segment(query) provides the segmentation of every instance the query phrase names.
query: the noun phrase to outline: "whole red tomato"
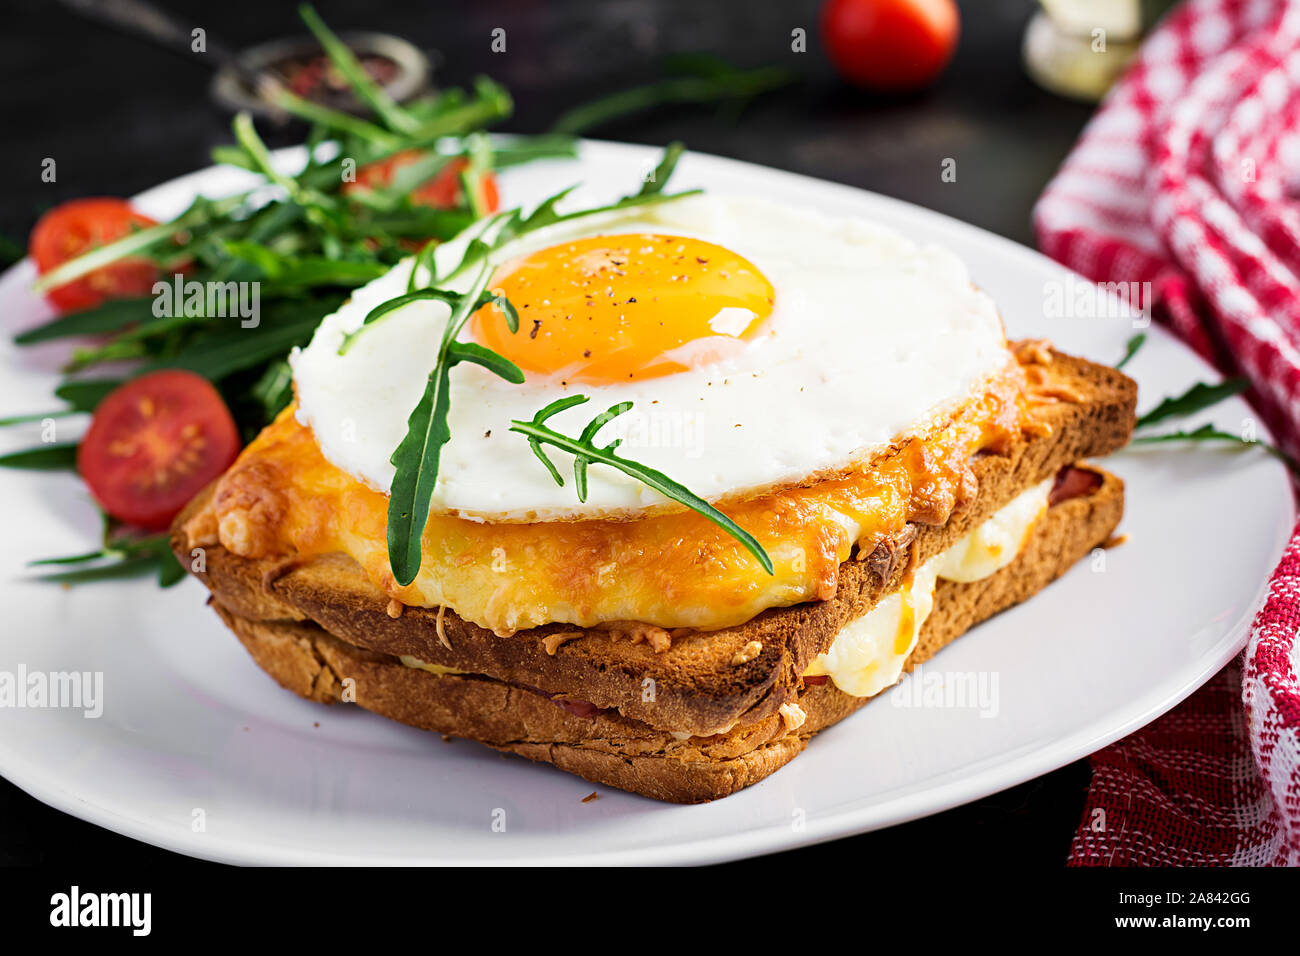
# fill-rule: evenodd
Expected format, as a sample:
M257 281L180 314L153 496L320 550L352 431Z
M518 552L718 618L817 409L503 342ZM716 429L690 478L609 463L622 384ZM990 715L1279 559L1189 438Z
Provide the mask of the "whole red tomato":
M931 84L951 59L959 33L960 17L954 0L829 0L822 9L821 26L824 40L832 62L842 77L855 84L879 91L904 91L918 89Z

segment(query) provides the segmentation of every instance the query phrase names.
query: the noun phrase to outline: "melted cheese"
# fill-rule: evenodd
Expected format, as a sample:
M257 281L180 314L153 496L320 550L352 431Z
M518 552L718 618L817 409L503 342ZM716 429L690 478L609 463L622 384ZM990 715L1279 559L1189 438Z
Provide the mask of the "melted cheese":
M937 557L917 568L910 579L898 590L885 597L869 612L851 622L839 632L828 650L813 661L805 676L828 675L839 689L854 696L872 696L897 681L907 657L915 646L921 628L932 609L936 579L935 568Z
M849 623L835 638L829 650L814 660L804 676L827 675L843 692L860 697L871 697L895 683L917 642L922 627L933 608L934 593L938 577L966 583L981 580L1012 563L1038 520L1046 510L1053 481L1049 479L1023 492L964 538L918 567L900 589L881 600L871 611Z
M435 676L461 675L468 672L450 667L426 662L411 655L399 655L400 663L410 668L423 670Z
M1023 492L956 544L941 553L935 569L938 577L953 581L967 583L984 579L1012 562L1022 547L1034 525L1047 508L1053 481L1049 480L1032 487Z
M1013 364L986 394L931 430L927 438L903 442L886 458L845 476L718 506L761 541L776 566L772 576L730 535L694 512L681 510L630 520L601 519L523 523L490 523L448 514L432 514L425 528L421 570L410 586L398 587L391 576L386 541L387 497L326 461L310 429L297 422L292 406L261 433L219 483L209 514L200 514L190 526L191 538L215 537L223 547L246 558L265 559L343 552L357 560L371 581L403 605L446 608L502 635L556 621L586 628L613 621L635 621L666 628L712 629L741 624L765 609L832 597L841 565L857 547L866 553L909 523L940 524L977 490L968 461L978 450L1003 447L1027 422L1020 366Z

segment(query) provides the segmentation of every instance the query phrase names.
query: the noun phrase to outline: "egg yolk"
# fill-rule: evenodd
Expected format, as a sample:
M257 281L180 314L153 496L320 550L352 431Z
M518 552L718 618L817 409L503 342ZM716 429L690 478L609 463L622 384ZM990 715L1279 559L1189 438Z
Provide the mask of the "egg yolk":
M546 248L503 264L494 274L491 289L509 300L519 315L519 331L510 333L504 314L494 305L485 306L474 315L471 332L479 343L512 360L526 372L563 376L567 381L607 384L660 377L716 360L741 341L751 338L773 310L773 286L752 263L726 248L696 239L653 234L587 237Z

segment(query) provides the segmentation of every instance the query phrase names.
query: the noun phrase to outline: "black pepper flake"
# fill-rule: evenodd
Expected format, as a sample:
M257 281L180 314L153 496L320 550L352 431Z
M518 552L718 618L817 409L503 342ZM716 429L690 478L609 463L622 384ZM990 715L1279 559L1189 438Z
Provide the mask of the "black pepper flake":
M533 327L529 335L529 339L535 339L542 323L542 320L538 319L533 321Z
M638 300L634 297L629 297L628 301L627 299L627 304L635 304Z
M591 357L592 353L591 349L586 349L583 353L583 358L587 358Z

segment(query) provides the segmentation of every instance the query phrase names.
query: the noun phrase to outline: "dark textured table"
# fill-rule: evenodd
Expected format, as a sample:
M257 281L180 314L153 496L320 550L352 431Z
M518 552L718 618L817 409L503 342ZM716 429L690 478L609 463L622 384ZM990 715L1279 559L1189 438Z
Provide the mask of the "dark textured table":
M805 75L801 84L761 98L736 118L705 107L668 107L591 131L601 138L660 144L677 137L693 148L859 186L933 208L1029 245L1031 206L1088 117L1089 109L1042 92L1026 79L1019 64L1019 43L1033 0L966 0L962 42L949 71L933 91L885 100L837 84L821 54L816 25L817 0L763 4L688 0L514 0L510 2L347 3L318 0L317 8L335 29L372 29L402 35L434 55L443 85L459 85L484 72L509 86L517 108L506 129L542 132L563 110L600 94L658 78L663 55L691 51L717 52L741 65L787 64ZM229 118L208 101L208 69L78 20L52 0L10 0L0 41L0 109L5 119L0 233L23 242L37 215L56 202L82 195L130 195L168 178L207 165L210 147L229 141ZM770 859L769 864L862 860L998 860L1008 866L1060 866L1082 809L1089 771L1082 762L976 803L908 825ZM178 857L109 833L44 806L0 780L0 863L44 863L64 869L93 859L148 865ZM301 32L292 2L158 2L235 46ZM791 53L791 29L808 29L808 53ZM492 53L489 36L496 26L507 30L507 53ZM57 161L57 182L42 183L39 172L46 156ZM942 182L941 162L957 160L957 183ZM268 136L275 146L290 142L292 130Z

